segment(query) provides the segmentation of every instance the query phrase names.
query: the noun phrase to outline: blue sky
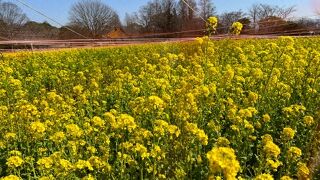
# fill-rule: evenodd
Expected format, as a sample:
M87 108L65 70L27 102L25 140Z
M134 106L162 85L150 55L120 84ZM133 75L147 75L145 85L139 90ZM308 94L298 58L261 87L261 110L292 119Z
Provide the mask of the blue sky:
M290 6L295 5L297 9L295 16L303 17L308 16L314 17L317 5L320 8L320 0L262 0L213 0L214 3L217 9L217 12L220 13L241 9L245 12L252 4L259 3L265 3L270 4L277 5L281 7L286 7ZM68 21L68 12L70 8L77 0L20 0L26 2L34 8L41 11L50 17L54 19L62 24L66 24ZM130 13L138 10L140 6L145 4L150 0L101 0L109 5L119 13L122 20L126 12ZM10 1L19 5L28 16L32 20L40 22L47 20L40 15L25 7L16 0L2 0L5 1ZM56 26L59 26L48 19L47 21Z

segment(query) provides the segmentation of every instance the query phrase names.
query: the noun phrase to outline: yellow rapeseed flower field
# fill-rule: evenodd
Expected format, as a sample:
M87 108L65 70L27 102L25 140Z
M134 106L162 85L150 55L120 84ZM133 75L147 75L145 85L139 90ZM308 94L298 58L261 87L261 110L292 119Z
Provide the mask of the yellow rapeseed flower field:
M28 53L24 52L5 54L5 58L0 61L0 179L227 179L311 179L312 170L310 165L318 143L320 104L320 38L300 38L282 37L271 40L229 40L211 41L207 36L190 43L146 45L110 48L78 49ZM212 27L216 27L216 19L211 19Z

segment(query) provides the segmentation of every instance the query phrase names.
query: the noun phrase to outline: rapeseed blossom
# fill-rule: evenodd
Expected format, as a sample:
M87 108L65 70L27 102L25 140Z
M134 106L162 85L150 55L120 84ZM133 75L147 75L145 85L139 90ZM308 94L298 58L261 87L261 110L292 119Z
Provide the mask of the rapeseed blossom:
M230 179L234 179L237 175L237 174L240 170L240 165L238 161L234 151L232 148L224 147L214 147L212 150L207 153L207 157L209 162L210 171L213 173L223 173L224 177L229 180Z
M293 179L288 176L283 176L279 179L282 180L291 180Z
M310 172L306 164L304 163L299 162L298 164L298 168L297 175L299 179L308 179Z
M288 154L288 158L293 159L291 160L296 160L298 158L302 155L302 153L301 149L300 149L297 147L290 147L287 153Z
M269 122L271 118L270 118L269 114L264 114L263 116L263 120L266 124L267 123Z
M267 159L267 165L271 167L272 170L273 168L273 171L277 171L278 167L282 165L282 162L281 162L277 160L275 161L271 159Z
M239 35L240 34L243 27L243 24L239 22L234 22L231 27L232 33L236 35Z
M50 157L44 157L42 158L37 161L37 165L41 166L40 167L40 169L49 169L53 166L54 162L54 160Z
M74 124L70 124L65 126L68 134L72 136L72 137L76 137L77 139L77 137L81 137L83 133L83 131L78 125Z
M45 132L46 128L44 124L38 121L36 122L32 122L30 125L30 129L33 133L40 134Z
M295 132L294 130L289 127L287 127L283 129L282 134L282 138L285 140L292 140L294 138Z
M23 165L24 161L20 156L12 156L8 158L6 164L7 166L11 168L15 168L19 167Z
M272 175L265 173L260 175L259 175L254 179L257 180L273 180L274 179Z
M303 122L308 126L311 126L314 122L314 120L312 116L306 116L303 118Z
M267 157L275 158L279 158L278 157L280 153L281 152L279 147L274 143L271 141L267 141L263 148L263 149Z
M208 26L213 27L211 28L216 28L218 24L218 19L215 17L209 17L208 20Z
M60 131L55 133L51 136L50 135L50 140L52 140L54 142L59 143L57 142L62 142L65 138L66 137L64 132Z
M2 180L18 180L22 179L17 176L13 175L8 175L10 176L6 176L2 178L0 179Z

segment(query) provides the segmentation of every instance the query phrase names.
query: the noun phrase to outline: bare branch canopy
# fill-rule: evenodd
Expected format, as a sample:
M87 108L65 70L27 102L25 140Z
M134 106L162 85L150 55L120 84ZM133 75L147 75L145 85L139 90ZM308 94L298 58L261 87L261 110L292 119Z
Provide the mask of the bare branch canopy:
M69 14L70 25L76 26L88 32L92 38L96 38L100 37L104 34L109 31L113 28L120 25L120 22L118 14L110 7L99 0L83 0L79 2L78 2L71 7Z

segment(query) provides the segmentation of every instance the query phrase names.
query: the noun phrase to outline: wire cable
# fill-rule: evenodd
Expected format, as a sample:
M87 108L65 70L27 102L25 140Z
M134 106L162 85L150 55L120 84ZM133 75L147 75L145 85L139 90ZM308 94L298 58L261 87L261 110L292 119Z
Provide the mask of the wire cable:
M182 0L194 13L198 13L195 9L184 0ZM207 23L207 19L206 21L203 17L199 16L205 23Z
M64 28L65 28L74 33L86 39L90 39L89 38L85 36L70 28L66 26L65 26L57 21L52 18L51 18L40 11L32 7L32 6L21 0L16 0L23 5L39 14L48 19L54 22L62 27L64 26Z

